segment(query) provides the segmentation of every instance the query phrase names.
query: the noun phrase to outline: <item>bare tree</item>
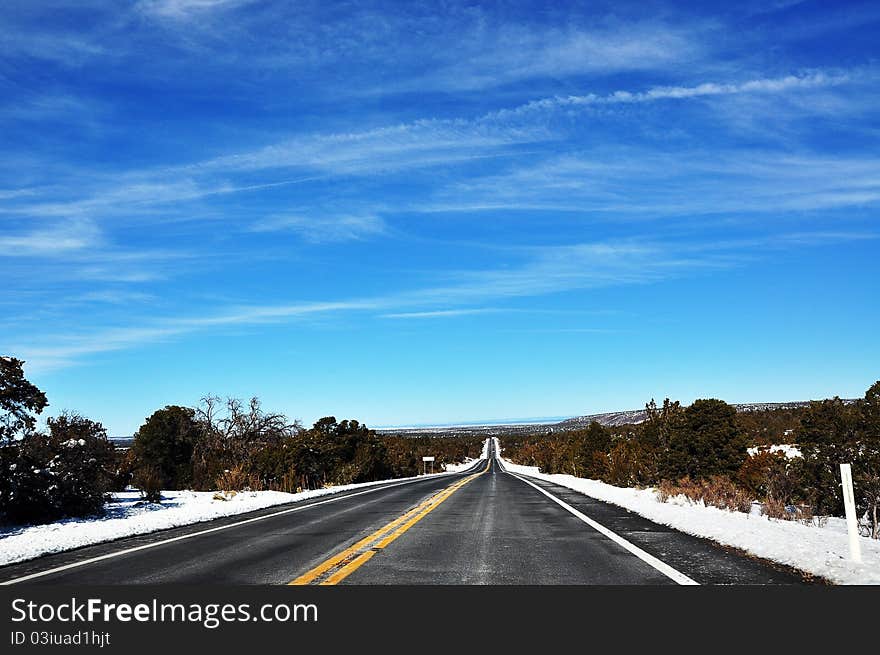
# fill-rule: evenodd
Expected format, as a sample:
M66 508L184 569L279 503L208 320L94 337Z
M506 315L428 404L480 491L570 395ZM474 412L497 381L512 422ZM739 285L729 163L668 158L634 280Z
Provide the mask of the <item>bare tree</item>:
M257 452L276 445L286 438L298 434L302 429L298 421L290 422L284 414L264 411L258 398L254 397L247 401L231 397L224 400L217 396L210 395L201 399L200 405L196 410L196 419L202 426L202 436L194 452L194 462L200 484L209 486L217 475L226 469L237 467L247 467Z

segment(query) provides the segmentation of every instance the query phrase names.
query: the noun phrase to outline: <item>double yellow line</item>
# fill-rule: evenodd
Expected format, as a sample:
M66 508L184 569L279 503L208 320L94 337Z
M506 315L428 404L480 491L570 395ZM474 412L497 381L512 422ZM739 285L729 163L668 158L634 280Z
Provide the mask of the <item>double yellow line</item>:
M429 498L399 517L290 582L289 585L335 585L342 581L370 559L379 551L383 549L398 538L462 487L489 470L491 463L487 461L486 467L480 472L469 476L436 493Z

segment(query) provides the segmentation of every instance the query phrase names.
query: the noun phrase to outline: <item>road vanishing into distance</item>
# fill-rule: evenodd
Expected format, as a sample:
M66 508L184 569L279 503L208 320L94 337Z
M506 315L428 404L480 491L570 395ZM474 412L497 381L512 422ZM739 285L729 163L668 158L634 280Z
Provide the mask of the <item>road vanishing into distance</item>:
M652 522L630 512L557 485L507 472L497 457L491 440L487 456L468 470L379 485L56 554L0 568L0 582L38 584L322 584L383 585L396 584L533 585L802 584L800 575Z

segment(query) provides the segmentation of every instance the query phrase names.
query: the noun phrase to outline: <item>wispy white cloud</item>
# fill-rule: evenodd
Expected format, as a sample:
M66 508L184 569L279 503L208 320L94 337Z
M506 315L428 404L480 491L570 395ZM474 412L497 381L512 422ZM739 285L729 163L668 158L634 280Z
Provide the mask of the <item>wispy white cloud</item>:
M44 339L45 345L27 345L7 347L8 352L18 352L26 362L28 371L32 373L39 373L69 367L89 356L143 346L147 343L157 343L172 337L181 335L184 331L170 327L156 327L150 328L127 327L115 329L98 331L92 334L77 337L68 335Z
M72 222L64 222L48 227L43 227L18 234L0 236L0 257L26 257L68 254L99 246L102 240L101 232L93 222L87 221L76 221Z
M736 83L708 82L693 86L656 87L641 91L620 90L606 95L589 94L546 98L472 118L422 120L359 131L304 135L280 140L264 147L189 164L129 172L96 181L89 195L76 188L68 191L81 197L45 201L38 195L30 202L19 202L0 209L0 213L56 217L137 214L172 214L178 204L219 196L250 193L268 189L307 183L321 177L376 176L422 168L458 165L488 157L515 156L522 146L563 139L564 134L549 125L543 113L596 106L654 102L666 99L684 100L715 96L786 93L790 91L834 87L859 77L862 73L818 72L774 78L757 78ZM236 179L256 172L285 169L297 171L297 177L256 182ZM827 202L857 201L870 195L828 194ZM291 221L290 227L308 233L307 221ZM327 233L327 226L316 225L313 234ZM581 178L576 184L584 185L588 178Z
M107 288L99 290L89 291L70 298L69 301L73 304L97 304L120 305L134 306L135 305L154 302L157 298L154 294L131 290Z
M687 87L656 87L643 91L620 90L604 95L591 94L549 97L472 118L446 119L424 119L398 125L356 132L309 136L284 141L253 151L217 158L192 166L191 170L251 170L267 168L300 167L322 170L336 174L375 173L454 161L508 146L560 139L560 134L540 120L533 120L541 113L566 108L651 102L666 99L684 100L709 96L762 93L777 94L793 90L843 85L852 79L851 73L817 71L802 75L791 75L778 78L758 78L736 83L709 82Z
M232 326L255 325L346 311L379 309L383 306L381 302L369 301L350 301L346 302L322 302L243 307L213 315L194 317L174 317L156 320L152 324L109 328L78 335L60 335L43 337L40 344L26 343L4 344L4 352L14 352L29 363L29 370L43 372L71 366L89 356L141 347L201 331Z
M175 44L189 52L229 66L245 66L267 72L296 73L303 70L326 71L328 80L346 76L346 81L335 88L333 96L425 91L457 93L490 88L524 80L648 70L693 64L712 51L713 42L699 21L597 19L594 12L566 11L564 20L536 21L510 14L500 15L490 8L470 3L447 3L439 14L420 2L401 4L391 13L379 3L356 3L340 13L324 3L257 3L252 0L142 0L136 5L138 13L174 32ZM250 11L237 12L233 21L228 13L246 5ZM363 74L365 70L382 71L377 82L377 75Z
M759 33L765 38L769 32L777 43L814 39L825 37L829 42L835 33L851 33L855 30L880 22L880 11L874 2L861 4L837 3L826 5L821 21L810 12L795 12L790 15L790 20L769 22L759 29Z
M288 304L253 306L243 306L217 315L194 318L177 318L171 320L171 325L186 330L221 326L266 323L331 313L375 310L390 306L393 301L391 298L368 298L362 299L335 301L292 303Z
M591 74L607 75L623 71L652 70L692 62L705 55L708 43L696 35L693 29L674 28L660 23L642 22L591 28L522 26L515 24L503 24L491 27L482 26L477 35L466 31L460 34L458 46L447 51L456 55L453 62L439 65L436 71L409 83L414 87L459 91L491 88L515 82L540 78L566 78Z
M871 241L880 239L880 231L855 230L847 231L819 231L782 233L758 237L720 240L693 245L685 248L692 251L707 252L711 251L758 250L784 250L802 246L807 247L825 246L851 242Z
M627 217L649 218L673 214L687 216L728 213L757 213L830 209L875 204L880 200L880 158L854 156L834 158L810 153L801 154L746 150L723 150L710 155L697 150L660 151L656 149L619 147L612 150L606 148L543 159L510 168L507 172L458 182L436 192L431 200L411 207L410 211L431 212L469 212L534 209L606 214Z
M507 266L445 274L450 284L363 298L233 307L224 311L191 316L154 319L148 324L100 329L81 335L42 336L38 342L24 339L0 344L3 350L30 361L32 367L45 370L70 366L91 355L139 347L208 330L284 323L322 317L342 317L353 313L382 312L381 316L390 319L424 319L483 314L509 310L473 305L512 298L537 297L577 290L654 283L674 277L735 267L771 246L778 248L817 246L844 239L876 238L873 233L832 232L796 233L771 235L758 239L712 244L634 241L591 243L523 249L523 261Z
M80 66L96 57L109 53L99 40L91 35L69 31L44 32L39 30L24 30L12 25L5 27L0 23L0 32L3 36L4 52L5 57L26 57L66 67L75 67Z
M375 176L415 169L460 164L485 158L503 156L516 146L555 138L543 125L507 126L468 120L436 120L432 119L359 132L310 135L284 140L262 148L192 164L128 172L97 179L88 190L70 188L67 195L80 196L48 201L38 195L28 202L18 202L0 208L0 214L52 217L93 216L136 217L158 213L166 217L179 212L179 204L235 194L244 194L307 183L321 178L339 176ZM236 181L236 176L289 168L299 173L296 177L262 182ZM316 225L312 232L305 221L299 221L300 231L306 234L328 233L328 225ZM338 221L340 228L354 231L357 220ZM375 217L372 221L373 232L378 234L378 223ZM361 228L369 228L367 219L361 218ZM291 218L288 227L294 229L297 223Z
M35 194L37 193L35 189L5 189L0 191L0 200L6 200L36 195Z
M482 313L488 313L488 308L473 308L473 304L497 299L541 295L570 290L656 281L690 268L715 265L722 259L712 254L705 258L692 254L684 258L655 245L618 244L608 243L532 249L527 250L527 260L516 267L459 273L452 276L449 285L409 291L398 291L382 296L337 301L245 306L196 317L171 317L156 320L148 325L110 328L79 336L67 335L42 339L43 343L26 343L4 344L6 350L31 362L32 366L42 370L72 365L85 356L137 347L197 332L235 326L250 326L369 311L380 311L390 318L423 318ZM447 305L445 310L419 309Z
M608 105L648 103L666 100L680 100L716 96L762 93L780 93L788 91L841 85L851 81L851 75L845 72L829 73L820 71L799 75L791 75L775 78L758 78L735 83L707 82L692 86L660 86L641 91L618 90L607 94L590 93L581 95L555 96L532 101L511 109L503 109L489 115L498 118L509 118L526 114L558 109Z
M722 258L712 256L682 255L669 246L634 241L579 244L538 248L527 263L517 268L463 272L458 275L455 284L430 290L429 294L435 299L444 299L450 302L476 302L492 299L542 295L569 291L654 282L696 269L716 268L730 264Z
M118 214L122 207L127 213L143 208L198 199L206 196L230 192L230 185L223 183L207 188L201 186L195 180L183 178L173 179L169 178L132 180L131 177L142 177L142 174L122 174L103 181L102 185L88 196L67 200L46 201L38 199L32 203L16 203L0 209L0 213L48 217L60 217L65 218L88 215L95 216L108 211Z
M99 127L99 120L106 120L107 109L102 103L66 92L60 91L33 94L27 93L17 93L9 96L6 101L0 100L0 121L23 121L36 124L46 124L56 122L74 125L80 130L93 130Z
M470 309L454 309L395 313L381 314L379 318L398 319L420 319L441 318L465 316L488 314L505 311L497 308L474 308Z
M381 217L373 214L331 215L308 216L301 214L285 214L267 217L254 223L250 229L255 232L289 232L296 233L308 242L319 243L360 240L382 234L386 229L386 224Z
M512 126L484 120L454 119L424 119L401 124L353 132L309 135L281 141L256 150L212 159L186 168L195 171L245 171L272 168L303 168L341 174L369 173L373 174L465 159L508 146L545 140L552 137L547 128L541 125Z
M137 9L146 14L168 19L184 19L197 17L207 12L218 11L223 11L240 7L255 2L255 0L140 0L137 4Z
M550 327L548 328L505 328L500 331L504 332L527 333L552 334L620 334L635 331L630 329L608 328L580 327Z

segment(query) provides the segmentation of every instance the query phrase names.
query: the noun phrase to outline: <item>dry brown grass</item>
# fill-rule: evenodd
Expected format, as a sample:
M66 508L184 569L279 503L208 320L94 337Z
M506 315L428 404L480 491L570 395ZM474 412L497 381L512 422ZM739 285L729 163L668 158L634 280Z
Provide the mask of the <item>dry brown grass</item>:
M764 515L775 519L797 521L806 525L821 527L828 521L826 516L815 515L812 507L808 505L795 505L787 504L772 497L768 497L762 505L761 512Z
M248 473L243 466L237 465L229 469L224 470L216 479L216 488L224 492L235 491L258 491L264 489L260 479Z
M748 513L751 509L752 499L749 493L724 476L714 476L703 480L693 480L688 477L683 478L677 482L667 481L662 481L657 490L657 497L662 502L667 502L670 498L681 495L695 502L710 506L733 511Z

